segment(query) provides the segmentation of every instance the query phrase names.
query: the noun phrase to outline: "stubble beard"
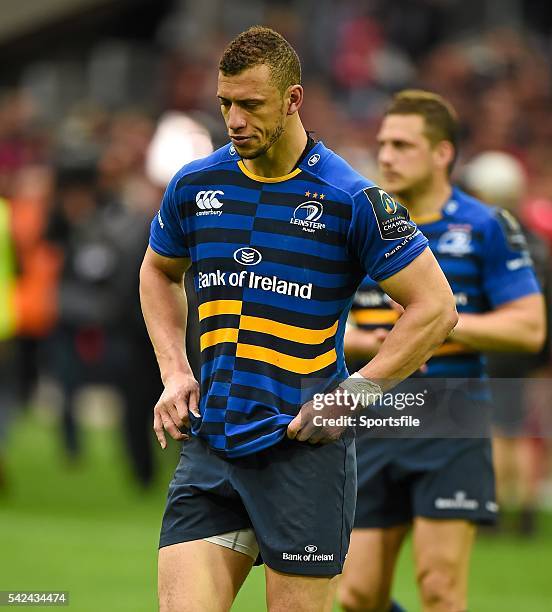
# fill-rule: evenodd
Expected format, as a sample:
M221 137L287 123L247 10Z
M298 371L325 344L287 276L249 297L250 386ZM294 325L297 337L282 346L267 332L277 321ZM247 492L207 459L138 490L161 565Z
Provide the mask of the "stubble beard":
M254 151L249 153L241 154L242 159L254 159L259 157L263 155L280 139L284 132L284 122L282 117L279 121L275 128L269 133L266 144Z

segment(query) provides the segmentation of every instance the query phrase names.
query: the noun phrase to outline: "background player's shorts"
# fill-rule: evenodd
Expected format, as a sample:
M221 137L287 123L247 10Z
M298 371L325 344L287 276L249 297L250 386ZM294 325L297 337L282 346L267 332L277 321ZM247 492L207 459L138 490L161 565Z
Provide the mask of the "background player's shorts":
M375 439L359 433L356 440L358 469L358 495L355 519L355 528L386 528L410 522L415 516L438 519L464 519L474 523L491 524L496 521L498 508L495 499L495 488L490 439Z
M350 434L343 439L328 445L312 445L286 439L274 446L252 455L235 459L224 458L211 449L199 438L193 437L182 445L181 458L169 487L168 500L161 528L160 547L204 538L250 527L254 529L263 562L277 571L294 574L329 576L341 573L350 538L356 498L356 461L354 437Z

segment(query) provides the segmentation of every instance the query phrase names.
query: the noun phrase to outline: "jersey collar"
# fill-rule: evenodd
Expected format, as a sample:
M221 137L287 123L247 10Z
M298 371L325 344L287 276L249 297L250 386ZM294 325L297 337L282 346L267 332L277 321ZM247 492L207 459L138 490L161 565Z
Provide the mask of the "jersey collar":
M427 215L411 216L412 221L418 225L425 225L433 223L438 221L443 218L443 211L436 212Z
M317 164L321 156L320 154L323 148L320 141L313 144L307 139L307 145L296 167L288 174L278 177L263 177L255 174L246 168L244 162L240 159L237 164L240 170L249 178L256 181L264 183L279 183L290 179L298 175L303 170L311 167ZM306 135L310 138L308 134Z
M299 174L302 170L298 167L291 172L285 175L278 177L265 177L257 175L247 169L242 159L240 159L237 164L240 170L249 178L255 181L266 183L277 183L285 181Z

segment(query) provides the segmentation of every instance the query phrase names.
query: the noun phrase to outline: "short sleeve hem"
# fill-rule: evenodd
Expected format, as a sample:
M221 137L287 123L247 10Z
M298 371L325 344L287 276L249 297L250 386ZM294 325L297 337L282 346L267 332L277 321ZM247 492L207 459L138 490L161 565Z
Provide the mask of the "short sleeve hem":
M188 252L181 254L176 254L173 252L169 252L165 251L161 248L153 244L150 238L149 244L150 248L156 253L164 257L173 258L191 258Z
M487 289L487 295L492 307L495 308L511 301L534 294L537 294L541 292L537 281L533 274L528 274L526 269L523 274L521 274L515 280L510 277L503 280L502 284L497 283L491 288Z
M428 246L427 240L418 229L418 233L413 238L414 244L410 243L403 253L392 259L389 263L378 270L376 274L371 275L376 282L379 282L388 278L406 267L424 251Z

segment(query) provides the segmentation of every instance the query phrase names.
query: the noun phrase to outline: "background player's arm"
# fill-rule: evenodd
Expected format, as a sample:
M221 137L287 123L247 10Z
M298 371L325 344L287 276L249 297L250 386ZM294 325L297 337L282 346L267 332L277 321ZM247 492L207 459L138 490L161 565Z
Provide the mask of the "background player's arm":
M344 337L344 349L347 356L357 359L370 359L377 354L383 342L389 333L389 330L384 328L377 328L373 330L367 330L361 329L353 324L348 324Z
M183 287L183 275L190 265L190 260L186 258L172 258L161 256L148 247L140 271L140 297L143 314L159 365L161 376L165 389L154 409L154 428L161 447L167 447L163 428L176 440L182 440L187 437L177 429L184 425L189 427L188 409L198 416L197 409L199 397L198 384L194 377L185 352L185 342L187 311L187 302Z
M542 294L532 294L514 300L498 307L491 312L480 314L461 314L456 328L451 332L450 339L464 344L478 351L493 352L537 352L542 349L545 340L546 332L545 302Z
M488 300L494 306L491 312L475 314L462 313L457 327L451 335L451 339L465 344L478 351L489 351L538 352L544 344L546 333L545 302L535 278L525 237L517 220L506 211L495 208L484 229L486 253L482 267L483 282ZM508 265L523 263L522 267Z
M452 291L440 267L429 249L425 250L407 266L395 274L379 283L381 287L390 297L404 308L404 313L398 320L383 342L376 356L365 366L359 370L362 375L381 384L384 390L404 379L422 366L430 357L436 348L440 346L456 323L458 318Z

